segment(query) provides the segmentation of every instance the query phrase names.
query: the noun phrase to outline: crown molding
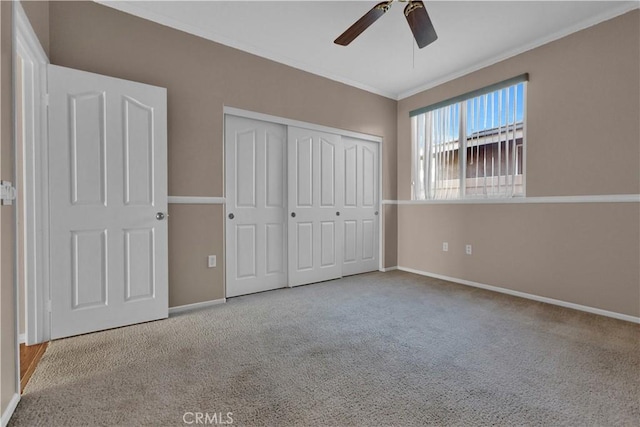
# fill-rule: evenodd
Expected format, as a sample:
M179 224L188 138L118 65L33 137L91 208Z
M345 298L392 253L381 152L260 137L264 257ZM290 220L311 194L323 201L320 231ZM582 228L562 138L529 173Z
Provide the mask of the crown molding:
M394 100L399 101L492 65L567 36L571 34L614 18L635 9L640 8L640 2L636 1L621 2L619 6L579 22L562 30L537 39L531 42L463 69L424 83L411 89L398 93L393 93L350 79L321 70L314 66L269 51L247 43L237 41L208 30L204 30L159 13L151 11L132 2L112 0L94 0L96 3L181 31L285 65L359 89Z

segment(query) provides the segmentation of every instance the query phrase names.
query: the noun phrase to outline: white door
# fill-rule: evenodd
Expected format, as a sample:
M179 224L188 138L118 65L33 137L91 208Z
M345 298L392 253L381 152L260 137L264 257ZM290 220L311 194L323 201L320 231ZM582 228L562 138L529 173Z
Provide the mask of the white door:
M278 124L227 115L225 121L226 206L227 211L226 228L226 251L227 269L226 296L230 297L273 289L287 286L286 223L287 194L286 189L286 127Z
M51 319L51 337L58 338L163 318L168 316L167 222L164 216L167 210L166 89L50 65L48 82L50 95L49 119L50 223L50 258L52 310Z
M344 197L343 218L344 224L342 235L344 240L343 257L343 276L378 270L379 238L379 195L378 154L379 144L371 142L343 136L342 141L344 149Z
M342 233L343 223L341 215L343 195L343 179L344 171L341 136L333 134L293 127L288 127L288 169L289 173L288 186L289 202L288 231L289 285L293 286L338 278L342 276Z

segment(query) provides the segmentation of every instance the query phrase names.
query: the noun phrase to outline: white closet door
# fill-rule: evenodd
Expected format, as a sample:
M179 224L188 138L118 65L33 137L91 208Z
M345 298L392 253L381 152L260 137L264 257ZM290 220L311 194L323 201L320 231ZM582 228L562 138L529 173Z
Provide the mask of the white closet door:
M167 222L165 218L167 207L167 152L166 89L61 67L49 66L48 77L50 95L49 118L50 145L49 149L50 195L51 337L58 338L168 317Z
M344 221L342 235L344 240L343 259L343 276L378 270L379 238L379 190L379 163L378 156L379 144L372 142L347 137L343 137L342 141L344 149L344 198L342 216Z
M278 124L227 115L225 121L226 202L227 206L226 231L226 263L227 269L226 296L230 297L274 289L287 286L286 225L287 194L286 189L286 127Z
M343 222L341 214L343 197L343 183L344 169L341 136L333 134L293 127L288 127L288 169L289 173L288 186L289 201L288 232L289 286L293 286L338 278L342 276L342 232Z

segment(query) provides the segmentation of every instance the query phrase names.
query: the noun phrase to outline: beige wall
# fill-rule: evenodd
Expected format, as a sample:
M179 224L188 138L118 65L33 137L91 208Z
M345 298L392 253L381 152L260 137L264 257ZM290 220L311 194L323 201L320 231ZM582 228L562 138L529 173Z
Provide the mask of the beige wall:
M37 37L47 56L49 56L49 2L47 1L21 0L21 4Z
M639 77L640 57L640 13L637 9L624 15L579 32L400 101L398 107L398 199L410 199L410 129L409 112L417 108L504 80L525 73L529 73L527 108L527 196L626 194L640 194L640 173L638 162L640 155L638 113L640 109L640 81Z
M603 203L599 204L568 204L442 205L400 206L398 218L400 240L399 257L402 266L602 309L634 316L640 316L640 275L639 270L640 208L637 203ZM465 254L465 244L472 244L473 254L469 256ZM449 252L442 252L442 241L449 242Z
M169 194L173 196L223 196L223 105L344 129L382 136L384 165L383 198L392 199L396 197L396 158L395 151L397 102L172 29L94 3L84 2L51 2L49 6L50 60L55 64L168 88L168 132ZM224 223L222 217L222 207L190 206L171 206L170 229L170 305L175 306L221 297L223 293L223 263L219 261L216 269L206 269L206 256L213 253L222 261ZM396 265L396 224L386 219L385 241L389 250L385 252L385 265Z
M209 283L200 282L203 261L203 257L198 254L217 254L217 263L220 277L224 277L224 246L223 242L224 222L224 207L220 205L184 205L176 204L169 207L170 220L169 235L169 258L170 262L169 277L169 305L173 307L197 302L214 300L224 298L224 289L216 283ZM202 286L188 286L189 292L185 292L185 284L198 284ZM187 251L186 255L179 252Z
M410 199L410 158L409 111L426 105L524 73L529 73L527 108L527 196L551 196L640 194L640 11L634 11L400 101L398 107L398 194L400 199ZM398 262L401 266L502 287L636 316L640 315L640 239L638 203L584 204L566 205L401 205L398 209ZM464 256L465 243L473 244L473 256ZM441 252L442 241L450 242L450 252Z
M17 389L15 364L16 346L16 339L15 334L16 328L14 278L14 228L13 223L14 211L13 206L0 206L0 359L0 409L3 414ZM12 102L12 31L11 19L12 3L3 1L0 4L0 179L13 181Z

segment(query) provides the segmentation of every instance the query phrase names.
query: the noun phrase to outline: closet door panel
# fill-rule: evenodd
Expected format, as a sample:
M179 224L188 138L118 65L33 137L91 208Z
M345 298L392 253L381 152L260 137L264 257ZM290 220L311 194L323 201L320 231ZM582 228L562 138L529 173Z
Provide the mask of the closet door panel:
M379 244L379 156L379 144L372 142L343 136L345 174L344 189L344 206L343 210L344 224L343 276L378 270Z
M343 243L342 238L343 223L341 213L344 196L344 158L341 137L338 135L295 127L288 127L288 156L289 162L288 193L289 197L288 238L289 286L294 286L338 278L342 276Z
M225 119L225 144L226 210L226 296L230 297L284 287L287 283L286 212L287 201L286 182L287 178L286 167L286 126L262 121L227 115Z

